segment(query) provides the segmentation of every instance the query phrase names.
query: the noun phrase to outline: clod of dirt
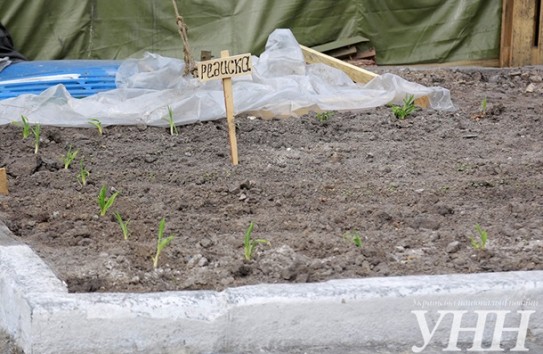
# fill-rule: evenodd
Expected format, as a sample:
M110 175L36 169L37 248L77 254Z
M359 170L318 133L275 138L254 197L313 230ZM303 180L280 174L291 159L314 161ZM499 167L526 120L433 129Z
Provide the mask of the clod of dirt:
M273 278L288 280L297 280L300 275L304 276L307 280L308 267L311 261L308 257L296 253L292 248L287 245L280 246L282 247L264 251L258 262L258 266L262 273Z
M462 245L461 244L459 241L454 241L450 243L447 246L445 251L450 254L453 253L460 251Z

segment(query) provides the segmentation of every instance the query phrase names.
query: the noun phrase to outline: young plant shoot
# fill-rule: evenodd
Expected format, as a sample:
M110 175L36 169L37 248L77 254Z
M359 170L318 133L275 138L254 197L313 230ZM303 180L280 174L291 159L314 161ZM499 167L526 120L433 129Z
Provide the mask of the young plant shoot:
M91 118L93 119L89 119L88 122L89 123L95 127L98 131L99 135L102 136L103 134L103 129L101 121L95 118Z
M392 111L396 118L402 120L413 113L415 111L416 107L414 103L414 95L409 95L404 98L403 102L403 106L397 106L395 105L391 107Z
M165 222L165 218L162 218L159 224L157 243L155 256L152 256L153 264L153 269L157 269L158 265L158 261L162 250L169 245L175 236L173 234L168 236L169 237L164 238Z
M330 111L325 111L327 112L321 112L316 114L316 118L320 123L324 123L328 121L334 114L334 113Z
M22 132L23 140L29 137L31 133L31 127L28 120L26 116L22 115L21 116L21 122L13 121L12 124L17 126L22 127Z
M64 157L63 156L64 169L69 169L69 168L73 161L75 159L79 152L79 150L75 150L75 151L72 150L72 146L70 144L69 149Z
M482 101L481 104L480 109L481 113L486 114L487 110L487 97L485 96Z
M34 137L34 153L37 155L39 151L40 144L41 130L41 126L38 122L32 129L32 130Z
M129 236L129 232L128 225L130 220L128 220L124 221L120 213L119 212L115 212L114 215L121 229L123 236L124 240L128 240Z
M86 186L87 184L87 180L90 174L90 173L86 168L84 164L83 160L80 160L80 166L79 171L77 175L77 178L82 187Z
M167 121L169 125L170 131L170 133L173 137L173 135L179 135L178 129L175 124L173 116L173 111L169 105L168 108L168 117L165 118Z
M252 260L254 251L257 245L260 244L270 244L269 240L263 239L252 239L251 235L252 235L254 224L252 221L246 231L244 239L244 254L245 260L250 261Z
M345 234L345 238L351 242L356 246L354 247L361 248L362 246L362 240L361 236L359 232L355 230L351 230Z
M120 192L116 192L112 194L108 199L107 196L107 188L104 184L100 190L97 201L100 209L100 216L105 216L110 207L112 206L115 200L119 193Z
M475 229L478 234L478 241L475 237L470 237L470 241L471 245L474 250L485 250L488 239L488 234L486 230L482 228L479 224L475 224Z

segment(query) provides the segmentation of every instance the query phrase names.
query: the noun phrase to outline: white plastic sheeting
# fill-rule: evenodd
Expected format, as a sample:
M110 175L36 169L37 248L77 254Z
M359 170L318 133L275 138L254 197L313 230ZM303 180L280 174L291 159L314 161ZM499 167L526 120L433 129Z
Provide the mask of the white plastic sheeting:
M184 63L180 60L148 53L141 59L128 59L122 63L117 73L117 89L101 93L81 99L71 97L64 86L60 85L49 88L39 95L25 95L0 101L0 125L19 120L21 115L27 116L30 122L56 126L90 127L88 120L92 118L99 119L103 125L130 125L141 124L167 126L168 106L173 110L175 123L179 125L225 117L224 99L221 81L200 82L196 79L182 76ZM278 29L270 35L265 50L259 58L253 57L253 75L233 79L235 114L246 113L267 117L295 116L310 111L352 111L375 107L391 103L400 103L406 95L428 96L431 108L442 110L454 109L448 90L438 87L429 88L403 79L393 74L383 74L365 85L356 84L345 74L339 70L320 64L306 65L300 48L290 30Z
M10 61L8 57L4 57L0 58L0 72L6 67L10 65L11 63L11 59Z

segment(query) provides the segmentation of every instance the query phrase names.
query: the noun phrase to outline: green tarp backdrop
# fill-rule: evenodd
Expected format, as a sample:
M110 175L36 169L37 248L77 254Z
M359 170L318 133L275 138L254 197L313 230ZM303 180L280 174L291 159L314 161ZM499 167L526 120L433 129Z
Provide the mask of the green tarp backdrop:
M219 56L220 50L227 49L233 54L248 52L258 55L262 52L268 35L276 28L290 28L301 45L314 46L359 35L370 39L377 52L377 62L382 65L493 59L498 59L501 15L501 1L491 0L250 0L177 0L178 7L189 29L189 38L196 60L202 50L211 50L215 57ZM0 20L12 34L17 49L30 59L36 60L59 59L121 59L139 55L146 51L182 58L182 43L177 32L172 0L0 0Z

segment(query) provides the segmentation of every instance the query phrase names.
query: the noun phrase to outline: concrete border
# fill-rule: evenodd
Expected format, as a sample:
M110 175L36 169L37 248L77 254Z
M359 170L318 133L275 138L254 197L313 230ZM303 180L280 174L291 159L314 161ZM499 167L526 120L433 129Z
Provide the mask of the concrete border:
M518 327L520 319L519 310L534 310L529 320L525 347L538 354L543 347L543 271L496 273L465 275L415 276L339 280L310 284L286 284L246 286L222 291L187 291L156 293L113 293L69 294L66 287L28 246L14 242L8 229L0 221L0 325L26 353L243 353L267 352L280 353L409 353L423 346L422 332L413 311L425 310L430 331L438 323L430 345L422 353L442 352L449 340L452 320L439 323L437 310L466 310L469 316L480 310L512 311L505 326ZM505 331L500 343L502 348L514 348L518 333ZM489 347L496 318L488 316L483 340ZM458 341L460 349L472 346L473 334L467 333ZM474 326L475 318L463 317L462 328Z

